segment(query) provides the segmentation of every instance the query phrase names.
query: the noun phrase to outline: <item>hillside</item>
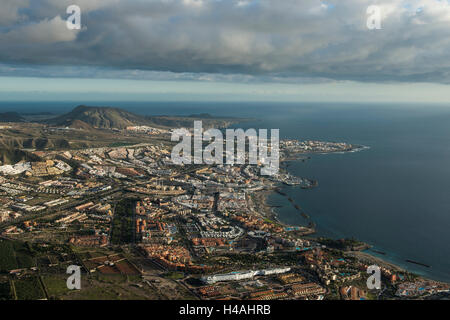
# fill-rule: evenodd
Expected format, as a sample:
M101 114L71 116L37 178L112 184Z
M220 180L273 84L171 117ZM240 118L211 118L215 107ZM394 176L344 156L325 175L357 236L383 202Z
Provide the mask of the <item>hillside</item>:
M121 109L109 107L100 107L78 106L70 112L61 116L45 121L51 125L72 127L97 128L104 128L111 129L109 128L123 129L129 126L141 124L145 124L145 120L134 114Z
M69 127L86 130L97 128L104 129L124 129L129 126L142 125L171 128L178 127L193 127L193 120L202 120L205 128L215 127L218 128L224 128L238 121L240 119L230 118L216 118L208 114L192 115L187 117L179 116L145 116L137 115L119 108L105 107L78 106L70 112L58 117L46 120L45 123L55 126Z
M60 116L32 121L26 118L24 122L18 122L14 125L10 124L2 127L0 131L0 149L7 151L0 155L0 161L7 163L22 159L22 155L16 155L10 152L17 149L48 150L62 150L119 145L129 145L147 142L165 143L171 140L164 134L159 136L129 132L123 129L129 126L141 125L170 130L172 128L193 128L194 120L202 120L204 129L213 128L225 128L235 123L245 121L244 119L217 117L207 114L201 114L186 116L151 116L137 115L119 108L78 106L70 112Z
M57 138L55 139L44 137L29 138L25 137L5 136L0 136L0 149L10 150L19 149L36 149L40 150L56 148L70 148L70 142L66 139L61 139Z
M10 164L14 164L20 161L39 161L40 159L39 157L33 154L26 151L21 150L12 148L0 148L0 165Z
M0 113L0 122L24 122L25 120L21 115L15 112L6 112L4 113Z
M194 120L201 120L204 129L213 128L224 128L228 127L233 124L239 122L237 118L215 118L211 116L210 117L196 116L148 116L144 118L150 122L149 125L157 126L161 126L171 128L192 128Z

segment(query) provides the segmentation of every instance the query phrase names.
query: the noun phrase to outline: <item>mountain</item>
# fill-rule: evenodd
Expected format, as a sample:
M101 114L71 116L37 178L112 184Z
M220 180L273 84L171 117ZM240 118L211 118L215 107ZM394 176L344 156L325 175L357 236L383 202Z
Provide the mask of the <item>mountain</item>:
M127 111L118 108L106 107L93 107L81 105L77 107L70 112L61 116L46 121L46 122L53 125L87 129L93 127L91 128L123 129L129 126L146 124L146 120L141 117Z
M42 159L41 158L34 154L29 152L17 149L11 148L4 148L0 147L0 165L10 164L14 164L20 161L39 161Z
M193 120L202 120L205 128L223 128L239 121L235 118L216 118L208 114L190 115L192 116L145 116L137 115L119 108L86 106L82 105L77 107L68 113L58 117L46 120L43 122L56 126L60 126L88 130L97 128L108 129L124 129L129 126L144 125L156 127L167 127L171 128L178 127L193 127Z
M16 112L7 112L5 113L0 113L0 122L24 122L25 120L21 115Z

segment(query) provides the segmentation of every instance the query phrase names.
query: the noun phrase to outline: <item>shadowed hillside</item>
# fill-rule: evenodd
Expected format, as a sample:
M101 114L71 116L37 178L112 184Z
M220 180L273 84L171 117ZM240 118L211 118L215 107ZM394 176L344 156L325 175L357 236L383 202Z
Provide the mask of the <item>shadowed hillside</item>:
M136 115L121 109L108 107L99 107L79 106L70 112L61 116L45 121L50 124L58 126L76 127L80 128L81 127L87 128L91 127L98 128L110 128L123 129L129 126L140 124L145 124L145 120Z
M87 130L95 128L108 129L124 129L129 126L142 125L157 127L175 128L182 127L193 127L193 120L202 120L205 128L215 127L218 128L223 128L235 123L239 119L229 118L216 118L208 114L192 115L187 117L179 116L141 116L118 108L106 107L92 107L83 105L77 107L70 112L61 116L44 121L50 125L57 126L68 127Z
M15 112L6 112L4 113L0 113L0 122L24 122L25 120L21 115Z
M0 148L0 164L3 165L10 164L14 164L20 161L39 161L40 159L39 157L31 153L17 149L10 149Z

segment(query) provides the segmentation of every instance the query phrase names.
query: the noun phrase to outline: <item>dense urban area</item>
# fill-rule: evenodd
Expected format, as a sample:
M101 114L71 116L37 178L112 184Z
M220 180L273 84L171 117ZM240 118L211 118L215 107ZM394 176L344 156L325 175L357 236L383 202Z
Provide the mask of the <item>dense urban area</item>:
M301 227L282 224L265 200L269 193L281 191L277 188L283 183L294 188L313 188L319 182L291 175L282 169L277 176L261 176L259 166L245 165L174 165L171 160L170 129L135 125L115 130L120 134L155 138L155 142L86 148L66 148L62 150L29 150L37 159L33 161L24 160L0 166L0 299L235 299L250 300L335 299L352 300L428 298L449 291L449 285L416 276L363 252L369 246L354 239L334 240L314 237L314 222ZM280 144L281 159L306 158L308 153L346 152L359 148L350 144L313 141L282 140ZM82 271L82 285L80 290L68 290L66 269L71 265L79 265ZM382 285L381 290L367 288L367 268L375 263L381 267ZM78 129L48 126L45 130L62 132L69 136ZM12 130L13 123L5 123L0 130ZM304 214L298 206L295 214Z

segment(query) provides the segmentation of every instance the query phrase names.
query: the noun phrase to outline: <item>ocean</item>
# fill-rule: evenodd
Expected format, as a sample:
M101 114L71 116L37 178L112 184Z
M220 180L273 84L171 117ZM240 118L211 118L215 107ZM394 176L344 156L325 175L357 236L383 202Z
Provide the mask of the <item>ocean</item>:
M337 154L315 154L307 161L291 161L287 169L294 175L318 180L319 187L309 190L286 186L281 187L311 218L316 223L319 235L336 238L353 237L373 245L375 249L387 254L373 254L418 274L450 283L450 106L417 104L356 104L304 103L262 103L128 102L82 102L87 105L117 106L139 114L166 115L186 115L204 113L219 116L245 117L253 119L237 126L244 128L280 128L280 137L311 140L341 141L371 147L361 152ZM34 112L43 111L59 114L69 111L80 103L72 102L0 102L0 111ZM306 221L285 197L275 194L267 200L274 206L280 220L293 225L303 225ZM406 258L432 266L428 268L406 262Z

